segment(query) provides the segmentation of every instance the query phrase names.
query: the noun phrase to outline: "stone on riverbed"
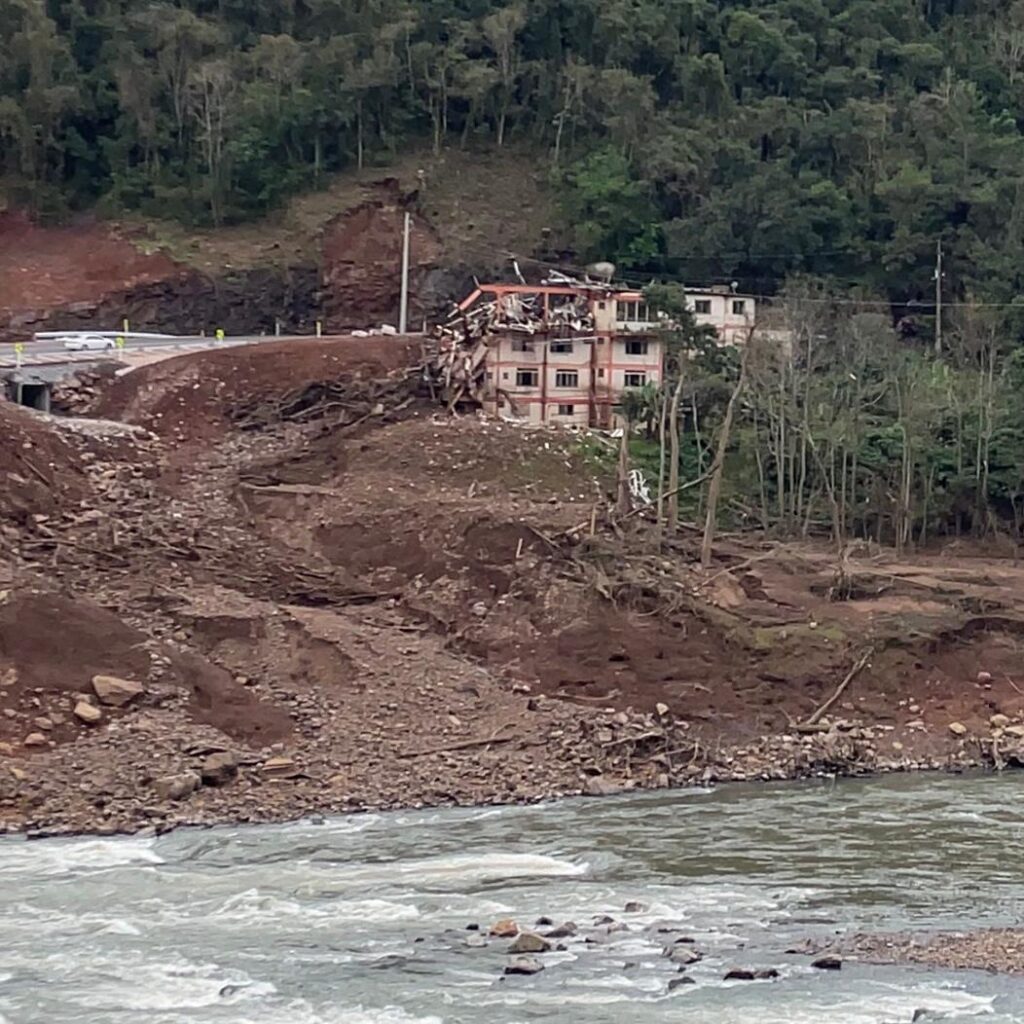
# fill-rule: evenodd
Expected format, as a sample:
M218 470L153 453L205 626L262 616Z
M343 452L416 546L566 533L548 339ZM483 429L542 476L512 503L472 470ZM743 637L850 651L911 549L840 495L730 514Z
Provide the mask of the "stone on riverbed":
M162 800L181 800L198 789L201 784L200 776L194 772L185 772L185 773L158 778L153 781L153 787L158 798Z
M499 938L514 938L519 932L519 928L517 923L511 919L503 919L494 923L489 930L491 936Z
M97 675L92 678L92 686L95 693L101 703L117 707L121 707L140 697L145 691L144 686L138 682L113 676Z
M842 961L839 957L826 955L819 958L812 962L811 967L821 970L831 970L836 971L841 969L842 965Z
M551 950L551 944L539 935L529 932L520 932L507 949L508 954L532 954L548 952Z
M544 965L538 960L532 957L518 957L505 967L504 972L505 975L524 975L528 976L537 974L544 970Z
M684 945L678 945L666 948L665 954L671 962L685 966L699 962L703 959L703 955L691 947Z
M578 932L578 927L574 922L568 921L552 929L545 934L545 938L552 939L567 938L574 937Z

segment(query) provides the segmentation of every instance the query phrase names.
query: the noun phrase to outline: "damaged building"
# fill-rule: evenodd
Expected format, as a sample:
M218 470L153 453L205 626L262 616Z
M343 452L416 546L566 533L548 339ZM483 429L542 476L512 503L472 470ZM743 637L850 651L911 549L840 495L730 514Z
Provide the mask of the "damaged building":
M449 405L476 404L488 412L537 424L554 423L613 428L622 391L660 383L663 370L662 320L640 292L554 274L539 285L520 283L480 284L456 309L445 325L438 329L438 364ZM738 295L728 288L687 291L687 299L698 323L713 325L723 344L741 343L754 321L756 310L753 297Z

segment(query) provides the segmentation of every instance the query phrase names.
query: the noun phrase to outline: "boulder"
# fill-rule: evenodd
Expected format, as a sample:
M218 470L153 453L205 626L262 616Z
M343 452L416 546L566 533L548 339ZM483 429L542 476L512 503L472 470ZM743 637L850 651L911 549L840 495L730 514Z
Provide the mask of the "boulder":
M1004 734L1007 736L1011 736L1017 738L1024 738L1024 725L1009 725L1004 728Z
M53 722L49 717L42 716L34 718L33 723L39 730L45 732L50 731L55 727Z
M549 939L555 939L572 937L576 935L578 931L577 925L573 922L564 922L564 923L552 929L546 933L545 937Z
M1008 716L999 713L995 713L990 718L990 724L993 729L1003 729L1010 724L1010 720Z
M643 903L636 901L630 901L625 904L624 909L624 913L642 913L648 909Z
M667 990L669 993L682 986L695 984L694 979L686 975L681 975L669 980Z
M537 974L544 970L544 965L540 961L530 957L518 957L506 966L504 970L504 975L524 975L528 976Z
M213 786L221 786L226 784L236 777L238 772L238 758L231 752L218 752L210 755L203 761L200 770L200 775L204 785Z
M100 702L109 706L122 707L142 696L146 689L141 683L112 676L97 675L92 678L93 689Z
M687 945L677 945L667 949L666 954L671 962L680 965L687 966L698 962L703 959L703 955Z
M38 732L28 734L23 741L23 746L28 747L39 747L47 745L47 739L45 735Z
M622 791L621 787L607 780L601 776L597 776L587 778L583 787L583 793L588 796L609 796L618 794Z
M487 938L483 935L479 933L470 933L464 940L464 945L470 948L483 948L489 945Z
M508 954L533 954L551 951L551 944L544 938L532 932L520 932L507 949Z
M725 973L724 980L754 981L756 977L754 970L744 968L734 968Z
M968 731L967 727L963 723L957 722L953 722L948 725L949 732L958 737L966 735Z
M519 928L516 922L511 919L503 919L494 923L489 930L490 935L499 938L514 938L519 932Z
M9 742L0 741L0 756L7 757L12 757L14 754L14 748Z
M194 772L187 772L180 774L161 777L153 780L153 788L160 800L181 800L188 796L198 789L202 781L199 775Z
M842 962L838 956L827 955L814 960L811 965L814 968L821 970L841 970Z
M91 704L81 701L74 706L73 713L75 717L85 724L94 724L98 722L102 719L102 713L100 709Z

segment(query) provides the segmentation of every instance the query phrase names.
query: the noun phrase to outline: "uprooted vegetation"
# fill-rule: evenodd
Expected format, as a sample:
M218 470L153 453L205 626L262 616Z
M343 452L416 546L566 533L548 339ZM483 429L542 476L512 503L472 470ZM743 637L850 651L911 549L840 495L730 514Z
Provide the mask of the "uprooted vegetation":
M699 568L699 535L685 526L658 546L646 516L615 514L614 455L584 435L443 415L420 391L419 354L390 339L349 339L295 348L271 345L178 358L98 386L93 412L122 421L47 419L17 408L2 410L22 444L3 461L0 633L0 752L18 771L0 775L0 816L9 823L111 828L228 818L277 818L313 809L505 800L722 778L761 778L990 759L1013 764L1016 720L1024 714L1024 696L1016 681L1024 572L1011 562L957 556L898 561L876 547L849 551L841 568L847 591L836 594L837 560L828 549L736 534L719 536L711 569ZM137 679L146 695L131 705L75 715L96 674ZM235 758L230 784L193 785L214 755ZM60 644L45 643L54 622L62 623Z

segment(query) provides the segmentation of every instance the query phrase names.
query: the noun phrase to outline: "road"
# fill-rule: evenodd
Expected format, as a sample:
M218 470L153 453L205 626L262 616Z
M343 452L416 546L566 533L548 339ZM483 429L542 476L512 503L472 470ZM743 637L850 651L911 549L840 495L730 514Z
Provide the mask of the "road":
M7 369L37 365L49 365L80 362L95 362L106 357L118 357L117 349L99 350L67 351L61 341L50 339L26 341L19 358L14 344L0 344L0 368ZM236 336L219 341L210 337L179 337L130 339L125 346L125 352L184 351L253 344L257 343L290 340L273 336Z

